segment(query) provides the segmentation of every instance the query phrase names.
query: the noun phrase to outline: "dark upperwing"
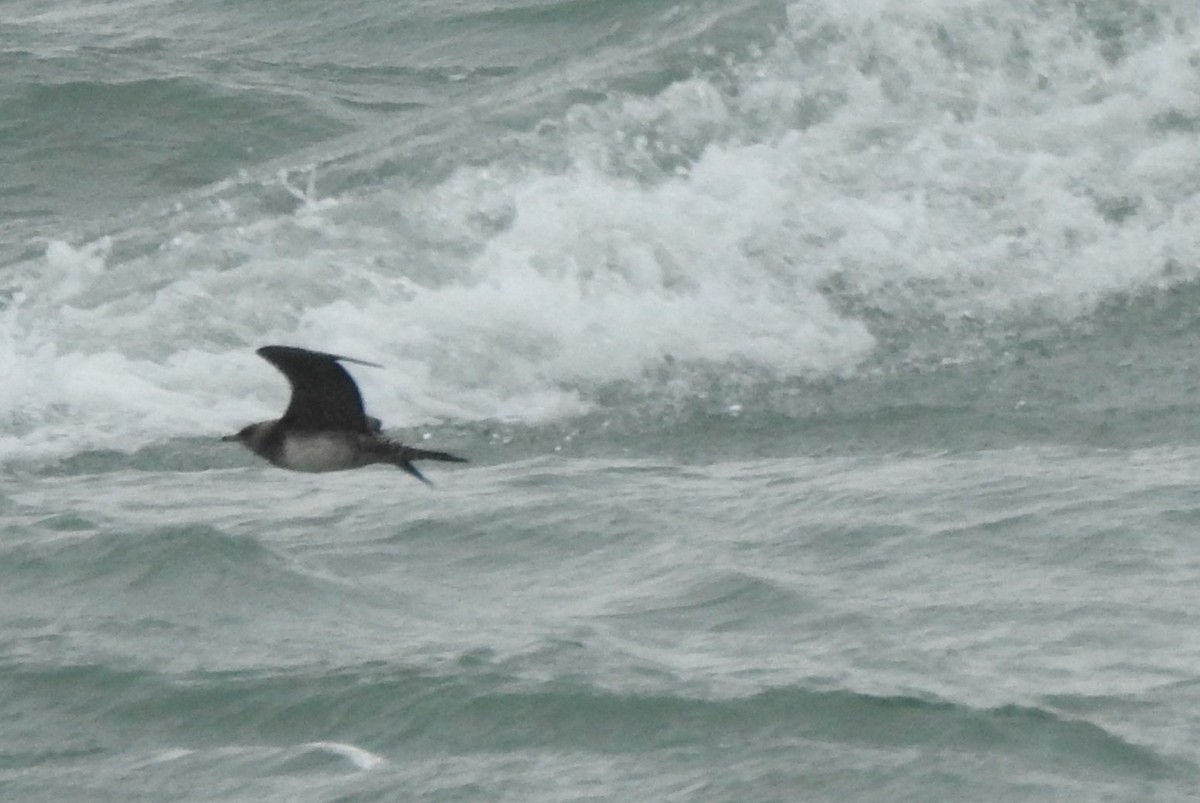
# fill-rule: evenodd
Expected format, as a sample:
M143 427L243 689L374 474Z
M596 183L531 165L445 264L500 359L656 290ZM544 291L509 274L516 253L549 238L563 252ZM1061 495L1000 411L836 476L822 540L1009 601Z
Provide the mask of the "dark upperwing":
M341 430L367 433L378 430L372 427L375 420L366 417L361 395L352 377L338 362L343 361L377 367L375 363L294 347L273 345L259 348L257 353L277 368L287 377L292 389L291 400L281 420L292 429L304 431Z

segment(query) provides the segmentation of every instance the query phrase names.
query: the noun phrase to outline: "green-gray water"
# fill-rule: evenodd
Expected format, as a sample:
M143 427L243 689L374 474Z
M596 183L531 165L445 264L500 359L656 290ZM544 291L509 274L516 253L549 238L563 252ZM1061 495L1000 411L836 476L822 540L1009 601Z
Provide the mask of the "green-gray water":
M16 801L676 800L680 801L1189 800L1200 783L1200 627L1200 363L1200 199L1200 11L1189 3L728 2L197 3L73 2L49 6L16 0L0 18L0 799ZM468 466L429 465L430 490L390 467L314 476L278 471L218 437L284 409L287 384L253 349L268 342L303 345L383 364L351 367L371 411L398 437L470 457Z

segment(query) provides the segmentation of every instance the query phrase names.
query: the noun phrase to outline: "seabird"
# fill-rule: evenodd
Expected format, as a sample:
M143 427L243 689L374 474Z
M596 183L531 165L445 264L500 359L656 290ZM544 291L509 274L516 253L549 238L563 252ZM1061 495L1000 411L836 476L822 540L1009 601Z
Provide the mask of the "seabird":
M339 362L348 362L376 367L382 366L356 359L289 346L272 345L259 348L256 352L282 372L288 378L292 391L290 402L282 418L250 424L235 434L223 437L222 441L237 441L276 466L296 471L317 472L351 469L377 463L394 464L426 484L431 484L411 462L422 459L456 462L468 462L449 453L413 448L383 436L381 420L366 415L361 395L355 382Z

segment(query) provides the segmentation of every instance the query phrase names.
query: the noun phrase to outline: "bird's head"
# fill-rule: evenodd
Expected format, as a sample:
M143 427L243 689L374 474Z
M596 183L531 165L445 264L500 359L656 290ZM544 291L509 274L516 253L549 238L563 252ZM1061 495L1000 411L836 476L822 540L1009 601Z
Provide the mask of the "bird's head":
M253 451L258 451L258 448L266 436L268 425L274 422L260 422L245 426L235 434L227 435L220 438L224 442L238 442L242 443Z

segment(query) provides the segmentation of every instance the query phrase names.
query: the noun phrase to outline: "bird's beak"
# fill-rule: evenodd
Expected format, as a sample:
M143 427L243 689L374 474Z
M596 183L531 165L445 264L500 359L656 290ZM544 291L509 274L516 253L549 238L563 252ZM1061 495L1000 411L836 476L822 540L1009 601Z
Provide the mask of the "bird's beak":
M223 442L235 442L240 440L239 435L235 433L230 435L223 436L220 440Z

